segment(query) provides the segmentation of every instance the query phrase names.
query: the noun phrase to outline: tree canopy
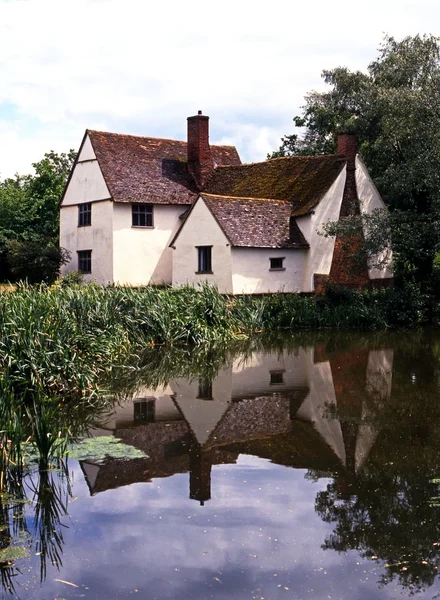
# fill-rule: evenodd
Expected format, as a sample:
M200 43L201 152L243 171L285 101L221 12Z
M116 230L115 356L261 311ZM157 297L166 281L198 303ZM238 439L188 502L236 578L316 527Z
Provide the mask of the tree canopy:
M59 248L59 216L58 203L61 197L67 177L76 154L71 150L68 154L51 152L45 154L42 160L32 165L35 171L33 175L17 175L0 182L0 281L28 278L31 283L42 281L52 281L57 275L60 265L66 258L66 252Z
M439 38L427 35L418 35L398 41L386 35L377 57L369 66L366 73L342 67L323 71L322 76L331 89L324 92L311 92L306 96L301 115L294 118L295 126L302 128L303 133L284 136L279 150L272 156L335 153L337 134L342 131L356 132L360 152L378 189L391 211L390 222L378 227L383 230L382 243L390 241L387 232L391 233L396 262L397 274L411 275L420 283L426 283L432 274L435 255L440 248L439 208L440 204L440 55Z

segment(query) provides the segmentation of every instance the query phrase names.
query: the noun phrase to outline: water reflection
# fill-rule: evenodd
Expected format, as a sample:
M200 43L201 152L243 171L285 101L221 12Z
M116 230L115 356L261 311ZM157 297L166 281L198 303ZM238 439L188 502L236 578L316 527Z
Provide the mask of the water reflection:
M340 488L350 485L364 465L379 434L379 428L367 420L390 398L392 378L393 350L388 348L350 350L346 353L328 354L325 343L307 348L283 349L277 352L255 351L246 356L238 355L220 369L215 377L175 378L157 388L140 387L132 397L125 400L94 434L110 433L145 452L149 458L132 461L122 471L114 460L102 464L84 460L81 465L92 494L123 485L184 472L189 472L189 497L203 503L211 498L210 482L212 465L234 463L240 454L255 455L281 465L337 474ZM337 417L338 413L350 411L350 418L342 420Z
M306 339L301 345L285 341L263 347L258 343L239 349L210 350L192 356L185 350L148 353L143 367L117 374L115 382L110 383L118 400L112 412L98 418L89 433L94 436L111 435L143 451L148 457L129 460L80 460L81 471L92 501L105 496L110 505L118 489L135 490L126 486L142 482L152 486L165 479L186 478L186 491L179 486L172 488L184 503L187 499L204 514L222 503L220 479L213 476L221 464L238 470L244 457L257 457L262 480L267 463L298 473L310 485L318 481L319 491L313 491L314 511L326 525L311 552L323 549L326 556L342 555L341 564L350 564L349 551L356 552L357 560L369 562L373 580L368 588L372 598L380 583L420 593L436 583L440 559L440 494L438 488L440 449L440 404L438 400L439 369L437 340L425 333L410 337L384 336L369 338L324 337L312 344ZM40 579L45 580L48 564L62 570L68 502L73 496L66 471L50 472L40 470L9 482L10 496L0 506L0 548L8 548L21 536L27 537L25 547L40 560ZM0 570L4 589L12 589L19 573L13 561ZM291 502L296 489L286 486L275 488ZM233 484L245 494L256 493L244 480ZM173 544L172 532L163 525L167 544ZM236 551L233 534L228 549ZM191 596L203 598L202 587Z

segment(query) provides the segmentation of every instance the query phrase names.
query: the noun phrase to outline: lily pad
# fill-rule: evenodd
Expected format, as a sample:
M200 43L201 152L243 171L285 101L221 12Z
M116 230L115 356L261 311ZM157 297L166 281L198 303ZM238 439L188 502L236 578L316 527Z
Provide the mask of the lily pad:
M29 551L25 548L21 546L10 546L1 550L0 551L0 563L10 563L16 560L26 558L29 556Z
M138 458L148 458L148 456L140 450L132 446L122 443L119 439L112 436L100 436L98 437L86 438L74 444L70 444L68 449L69 457L78 460L89 460L102 461L108 458L115 459L124 459L126 460Z

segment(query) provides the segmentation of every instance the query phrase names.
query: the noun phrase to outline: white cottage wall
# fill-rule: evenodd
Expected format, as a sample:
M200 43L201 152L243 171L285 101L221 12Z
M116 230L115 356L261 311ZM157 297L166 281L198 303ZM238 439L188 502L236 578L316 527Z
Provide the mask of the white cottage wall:
M111 195L106 184L97 160L88 160L85 162L78 162L75 166L61 206L76 205L80 203L86 203L106 199L110 199Z
M92 146L91 141L89 135L86 135L78 156L78 162L89 160L96 160L96 156Z
M369 214L377 209L386 209L386 206L381 197L370 176L366 167L361 158L357 155L356 160L356 172L355 172L358 195L360 202L360 209L363 214ZM381 263L383 262L385 268L381 269L369 269L369 275L370 279L383 279L393 277L392 266L392 253L391 249L387 249L377 258Z
M91 250L92 272L84 275L85 281L95 281L101 284L111 283L113 279L112 261L113 257L113 203L108 200L92 203L91 226L78 227L78 205L62 206L60 213L60 247L68 249L71 253L71 261L60 270L62 275L72 271L78 270L78 250Z
M297 223L307 241L309 242L310 248L307 260L307 264L304 270L304 276L301 285L301 291L308 292L314 291L314 274L319 274L328 275L330 272L335 242L334 238L327 238L320 234L325 223L338 220L342 201L346 177L346 170L344 169L337 178L311 214L297 219Z
M216 285L220 293L232 293L231 249L228 240L203 200L199 198L196 202L187 221L182 228L174 244L173 257L173 287L188 284L195 286L205 282ZM197 273L198 265L198 246L212 246L212 274L202 273Z
M308 250L304 249L285 249L251 248L233 247L232 252L232 272L233 294L284 293L302 291L303 274ZM284 258L284 270L270 270L270 258Z
M151 284L172 284L172 249L168 246L181 223L179 217L185 210L186 206L166 205L153 205L153 227L132 227L132 205L128 203L114 203L113 241L114 249L114 281L122 285L137 286Z

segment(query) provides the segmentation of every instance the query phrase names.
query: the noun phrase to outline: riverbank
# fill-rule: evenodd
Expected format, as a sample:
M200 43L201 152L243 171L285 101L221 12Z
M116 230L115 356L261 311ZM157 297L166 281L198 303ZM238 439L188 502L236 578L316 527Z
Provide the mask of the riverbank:
M245 338L257 333L281 330L294 331L301 329L336 329L379 330L400 326L413 327L424 323L423 300L413 289L385 289L366 292L332 289L323 297L302 296L293 294L278 294L255 298L251 296L233 297L223 296L210 286L204 286L198 291L190 287L174 288L149 287L138 289L111 286L106 288L91 284L64 286L18 286L14 291L0 292L0 371L15 395L26 398L38 392L65 398L92 395L99 387L99 381L114 365L125 364L130 356L139 354L147 347L159 345L186 345L211 344Z

